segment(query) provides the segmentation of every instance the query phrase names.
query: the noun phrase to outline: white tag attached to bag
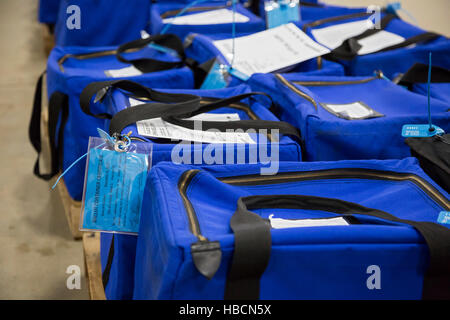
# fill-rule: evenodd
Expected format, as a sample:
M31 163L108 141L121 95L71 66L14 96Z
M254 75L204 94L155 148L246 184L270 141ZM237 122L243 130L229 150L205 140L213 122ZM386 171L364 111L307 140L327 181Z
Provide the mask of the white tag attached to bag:
M164 24L185 25L199 25L224 24L233 23L233 12L228 9L218 9L209 11L181 16L162 19ZM250 19L246 16L235 11L235 23L247 23Z
M143 74L143 73L132 65L131 66L119 69L105 70L105 74L109 77L115 78L122 77L138 76Z
M289 23L283 25L250 35L235 38L235 58L232 67L249 76L255 73L267 73L279 70L322 55L329 53L330 50L314 41L301 30L294 23ZM233 39L226 39L212 42L218 49L230 64L233 59Z
M369 54L400 43L404 42L405 38L394 33L389 32L387 31L381 30L376 33L360 40L357 42L363 47L358 51L358 55L362 55Z
M136 123L138 133L143 136L187 141L194 141L206 143L216 143L220 144L225 143L248 144L256 144L256 142L252 139L248 133L240 132L223 132L209 131L193 130L172 124L162 120L161 118L154 118L156 119L142 120ZM233 121L240 120L238 113L227 113L223 114L211 113L204 113L190 118L187 120L212 121ZM143 103L137 99L130 98L130 106L135 106Z
M342 217L331 218L319 219L299 219L297 220L291 219L273 218L273 213L269 218L272 229L281 229L303 227L309 227L332 226L347 226L350 224Z
M382 117L383 115L377 112L371 108L361 101L351 103L341 104L319 103L323 108L337 116L349 120L354 120L371 118L378 117Z
M334 49L340 46L345 40L356 36L364 32L372 27L373 23L369 20L364 20L360 21L356 21L348 23L339 24L332 26L323 28L313 29L311 32L316 40L323 45L324 45L331 49Z

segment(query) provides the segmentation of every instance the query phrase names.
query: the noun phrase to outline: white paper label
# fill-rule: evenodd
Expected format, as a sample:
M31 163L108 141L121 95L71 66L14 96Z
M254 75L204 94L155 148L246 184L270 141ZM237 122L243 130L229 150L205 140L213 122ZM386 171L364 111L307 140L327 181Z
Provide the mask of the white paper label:
M182 16L174 17L163 19L163 23L167 24L169 23L177 25L199 25L222 24L233 23L233 11L226 9L218 9L204 12L191 14ZM235 12L235 19L234 17L236 23L245 23L249 21L248 17L237 12Z
M209 131L193 130L178 126L164 121L160 118L154 118L156 119L143 120L136 123L138 133L143 136L188 141L194 141L206 143L216 143L220 144L224 143L243 144L257 144L247 133L233 132L215 132ZM239 114L235 113L220 114L205 113L187 119L191 120L212 121L233 121L240 120ZM129 100L132 107L143 103L142 102L132 98L131 98Z
M119 69L107 70L105 72L106 75L110 77L116 78L121 77L125 77L142 75L142 72L133 66L131 64L131 66Z
M382 30L374 34L365 38L357 41L363 47L358 51L358 55L363 55L372 53L383 49L403 42L406 39L394 33Z
M273 213L269 218L272 228L277 229L295 228L302 227L309 227L332 226L347 226L350 224L342 217L331 218L321 219L302 219L296 220L277 218L273 218Z
M250 35L241 37L235 38L235 57L233 67L245 74L249 76L255 73L267 73L282 69L292 65L326 54L330 52L330 50L315 42L296 26L292 23L284 25ZM214 41L214 44L231 64L232 59L232 39Z
M373 27L371 20L362 20L353 22L335 25L334 26L317 29L311 31L315 39L320 43L331 49L334 49L340 46L345 40L356 36ZM393 45L399 44L405 40L405 38L391 32L380 30L374 34L357 41L363 47L358 51L358 55L363 55L372 53Z
M340 24L328 27L323 28L313 29L311 32L316 40L320 43L326 46L331 49L334 49L340 46L345 40L356 36L364 32L372 27L373 23L369 20L362 20L353 22Z
M321 105L329 109L333 112L341 116L352 119L363 119L375 115L375 113L372 109L365 105L360 102L352 102L354 103L342 104L337 104L321 103Z

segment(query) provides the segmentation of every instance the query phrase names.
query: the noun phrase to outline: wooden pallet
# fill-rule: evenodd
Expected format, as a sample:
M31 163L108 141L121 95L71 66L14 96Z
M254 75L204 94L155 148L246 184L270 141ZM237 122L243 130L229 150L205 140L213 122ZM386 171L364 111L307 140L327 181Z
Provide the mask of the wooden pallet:
M43 44L44 52L45 52L48 57L55 44L55 42L54 33L51 33L47 25L43 24L41 26L42 32Z
M69 194L66 186L63 179L61 179L56 187L58 191L63 207L64 212L72 235L75 240L80 240L83 236L83 232L79 230L80 223L81 209L81 201L76 201L71 198Z
M106 300L106 298L103 286L102 279L100 256L100 233L96 232L85 232L83 235L83 246L85 266L85 271L88 284L89 293L91 300Z
M56 188L58 191L59 197L62 203L64 212L67 219L70 231L75 240L81 240L82 236L82 232L79 230L81 209L81 202L73 200L68 193L67 187L64 182L64 179L61 179ZM46 83L46 75L44 75L43 82L42 94L41 125L41 145L42 145L40 166L41 172L50 172L51 168L51 156L48 127L48 101ZM56 181L58 175L49 182L53 185Z

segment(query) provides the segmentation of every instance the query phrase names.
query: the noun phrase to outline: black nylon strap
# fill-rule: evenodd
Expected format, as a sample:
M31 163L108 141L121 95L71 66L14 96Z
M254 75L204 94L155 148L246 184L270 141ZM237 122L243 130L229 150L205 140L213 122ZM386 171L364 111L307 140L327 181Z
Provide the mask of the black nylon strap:
M39 159L42 147L41 144L41 122L42 100L42 87L43 79L45 72L43 72L39 77L35 89L31 118L29 124L28 133L29 139L36 152L38 153L38 157L35 164L34 171L38 170L38 176L41 177L41 175L39 172Z
M144 39L138 39L119 46L116 53L117 59L122 62L131 64L142 72L147 73L177 68L184 64L185 56L183 45L182 41L174 34L165 34L163 35L154 35ZM180 57L180 61L176 62L170 62L146 58L136 59L127 59L121 54L128 50L133 49L140 49L152 43L154 43L173 50L177 52L178 56Z
M138 121L156 118L161 118L166 121L189 129L196 129L195 124L195 120L187 120L181 119L190 117L217 109L257 95L268 97L273 105L272 99L267 94L259 92L254 92L237 95L229 98L222 99L206 98L210 103L202 105L196 101L193 103L190 101L184 104L174 104L170 105L153 103L149 104L144 104L122 110L112 117L109 130L111 135L115 133L121 133L125 127ZM224 132L228 130L235 130L240 129L245 131L250 129L257 130L265 129L267 130L276 129L281 134L294 136L300 139L300 135L298 129L285 122L279 121L257 120L240 120L236 121L201 121L203 131L213 129Z
M181 94L160 92L152 89L130 80L114 80L110 81L93 82L87 85L83 90L80 96L80 106L84 113L102 119L112 119L111 115L107 113L93 114L90 109L91 101L93 97L99 94L105 94L108 89L112 87L124 90L138 97L145 98L154 101L166 103L178 103L190 101L199 101L201 97L189 94Z
M428 83L428 72L429 66L421 63L416 63L400 78L398 84L403 85L409 86L415 83ZM432 66L431 75L431 83L450 83L450 70L436 66Z
M61 167L63 131L68 115L68 98L65 94L58 92L54 92L50 98L48 114L49 112L48 127L51 157L51 171L48 173L40 173L40 155L42 150L41 133L42 90L44 72L39 78L35 90L32 114L29 125L29 138L38 155L34 167L33 171L36 176L47 181L57 174ZM61 118L58 133L57 131L59 118L60 120ZM56 140L58 141L59 146L57 146ZM55 138L58 134L58 139Z
M436 223L401 219L383 211L365 207L358 204L337 199L310 196L292 195L266 195L245 197L238 199L237 209L230 221L230 225L235 235L235 248L229 273L227 279L225 294L225 299L254 299L259 297L259 285L255 280L260 278L268 263L270 256L270 226L266 226L267 222L258 215L249 211L257 208L264 209L277 208L315 210L332 212L346 216L355 214L370 216L398 223L406 224L414 227L424 238L429 250L429 265L425 275L422 295L422 299L450 299L450 230Z
M258 120L238 120L236 121L201 121L201 127L203 131L210 130L217 130L221 132L225 132L228 130L242 130L244 131L253 129L254 130L278 130L279 134L288 135L295 137L300 139L300 135L298 129L286 122L280 121ZM195 126L195 120L188 120L180 119L173 117L166 118L162 118L166 121L179 126L187 128L192 130L197 129Z
M128 108L120 111L113 116L110 123L109 134L120 133L125 127L138 121L156 118L161 118L170 120L173 116L179 118L192 116L219 108L240 101L245 98L251 97L254 93L249 93L218 100L205 105L200 105L200 97L195 96L196 98L185 102L173 104L150 103L138 105L132 108ZM207 98L210 100L213 98Z
M351 60L357 56L361 46L357 41L365 38L377 33L385 29L390 22L398 16L391 14L386 14L381 20L379 29L371 29L367 30L360 34L354 37L347 39L337 48L333 50L323 57L335 61L340 60ZM426 32L415 36L411 37L407 39L401 43L381 49L373 53L379 52L383 52L401 48L406 47L412 44L430 41L435 39L441 35L430 32Z

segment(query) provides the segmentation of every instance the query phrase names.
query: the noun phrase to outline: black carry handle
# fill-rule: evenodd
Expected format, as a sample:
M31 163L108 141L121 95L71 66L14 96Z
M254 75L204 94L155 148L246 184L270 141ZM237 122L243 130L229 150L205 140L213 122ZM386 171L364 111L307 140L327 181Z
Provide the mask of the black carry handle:
M93 82L87 85L83 90L80 96L80 106L84 113L102 119L111 119L113 116L107 113L93 114L90 108L92 98L95 96L97 101L99 95L104 95L108 89L112 87L124 90L140 98L144 98L153 101L165 103L197 103L200 101L200 97L192 94L183 94L169 93L157 91L130 80L114 80L108 81Z
M131 64L143 73L147 73L177 68L184 64L185 56L183 44L180 38L173 34L164 34L162 35L153 35L144 39L139 39L120 45L116 52L117 59L122 62ZM146 58L134 59L127 59L121 54L131 49L140 49L152 43L174 50L178 55L181 61L174 62L170 62Z
M42 149L41 134L42 91L42 89L44 72L39 78L35 90L32 114L29 125L29 138L38 155L34 167L34 174L38 177L44 180L49 180L57 174L61 167L62 151L63 130L68 117L68 96L60 92L54 92L49 99L48 114L48 129L50 148L51 168L49 173L40 173L40 157ZM58 147L56 144L56 136L58 136Z
M195 129L195 120L185 120L182 118L187 118L236 103L244 99L259 95L268 97L273 104L272 99L267 94L258 92L253 92L237 95L232 97L221 99L205 104L199 102L183 104L175 104L171 105L158 103L144 104L122 110L117 113L112 117L109 130L110 134L121 133L125 127L138 121L156 118L161 118L166 121L189 129ZM236 129L247 130L252 129L257 130L264 129L268 130L273 129L279 130L280 134L290 135L300 139L299 131L291 125L285 122L279 121L257 120L239 120L237 121L202 121L202 130L215 129L224 132L227 130L238 130ZM205 98L208 100L213 100L213 98Z
M235 237L235 247L230 269L227 277L225 293L225 299L258 299L260 278L265 270L269 261L271 248L271 235L269 222L249 210L258 209L272 209L276 208L314 210L331 212L346 216L361 215L371 216L393 222L407 224L413 226L424 238L429 250L429 265L425 275L422 294L422 299L450 299L450 229L432 222L414 221L401 219L380 210L365 207L358 204L337 199L311 196L293 195L263 195L243 197L238 200L237 209L231 218L230 225Z
M421 63L416 63L399 79L398 84L401 85L409 86L416 83L428 83L428 78L429 66ZM431 75L431 83L450 83L450 70L436 66L432 66Z
M379 32L385 29L390 22L398 16L391 14L386 14L381 20L380 24L380 28L376 29L371 29L367 30L360 34L354 37L347 39L338 47L333 50L329 53L324 56L326 58L333 61L342 60L351 60L357 56L358 56L358 52L362 47L357 41L370 36ZM407 39L401 43L384 48L372 53L383 52L401 48L406 47L413 44L430 41L436 39L441 35L431 32L426 32L415 36L411 37Z

